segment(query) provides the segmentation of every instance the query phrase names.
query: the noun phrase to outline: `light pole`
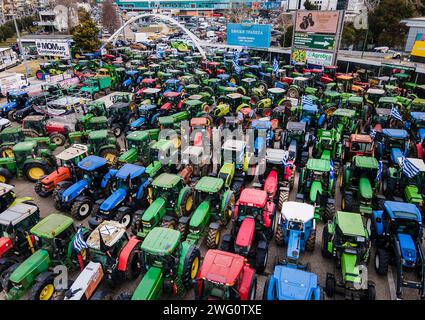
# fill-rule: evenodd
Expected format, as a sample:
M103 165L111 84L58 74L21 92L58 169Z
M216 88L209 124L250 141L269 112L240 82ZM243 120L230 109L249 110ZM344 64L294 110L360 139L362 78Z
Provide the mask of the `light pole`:
M369 29L368 27L366 34L364 43L362 52L361 57L362 58L363 58L365 50L366 50L367 43L369 31Z
M26 59L24 50L23 49L21 40L18 25L17 27L16 17L17 16L13 15L13 18L16 31L19 50L22 56L26 75L27 79L29 76L29 68L28 68Z

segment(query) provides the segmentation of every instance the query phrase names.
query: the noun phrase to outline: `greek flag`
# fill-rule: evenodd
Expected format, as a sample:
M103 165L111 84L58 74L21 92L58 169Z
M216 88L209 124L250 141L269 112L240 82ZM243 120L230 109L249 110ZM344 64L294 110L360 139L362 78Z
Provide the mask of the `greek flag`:
M379 161L377 174L375 180L376 181L380 181L382 177L383 168L383 164L382 161L383 160Z
M83 237L83 233L82 235L83 229L81 228L79 229L78 230L75 239L73 243L73 247L77 252L81 252L83 248L84 249L88 248L88 246L86 242Z
M371 129L369 134L372 139L375 139L376 135L376 130L375 129Z
M303 104L312 105L313 103L313 101L311 97L306 95L303 95L302 98L302 104L305 105Z
M162 58L164 53L162 50L157 50L156 56L158 57L156 58Z
M288 152L285 152L283 156L282 161L283 167L285 167L289 164L287 164L288 156Z
M236 73L239 74L241 71L241 69L239 65L239 52L235 52L234 57L233 55L233 59L232 61L233 67Z
M402 121L402 117L397 109L397 107L393 105L391 111L391 117L392 117L400 121Z
M419 174L420 171L414 164L404 157L402 158L401 167L402 171L408 178L412 178L418 174Z
M273 71L277 77L278 74L279 68L279 63L277 59L275 58L274 57L273 64Z
M333 180L335 176L335 170L334 165L332 160L330 160L330 178Z

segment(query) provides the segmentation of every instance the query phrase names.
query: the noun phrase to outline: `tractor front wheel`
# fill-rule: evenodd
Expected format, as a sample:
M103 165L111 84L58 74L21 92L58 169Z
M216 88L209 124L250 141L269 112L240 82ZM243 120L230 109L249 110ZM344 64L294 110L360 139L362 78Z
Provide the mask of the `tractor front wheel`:
M46 165L38 162L34 162L29 164L24 167L24 175L28 180L32 182L36 182L42 177L46 175L48 170Z
M330 240L330 237L327 224L326 224L323 229L322 236L322 244L321 248L322 256L326 258L330 258L332 256L328 249L328 244Z
M179 208L180 214L180 215L185 216L189 215L192 211L193 207L193 196L192 191L189 187L185 187L182 191L182 194Z
M367 299L370 301L372 301L376 300L376 292L375 283L372 281L368 281L367 295Z
M48 197L51 193L52 192L46 191L43 187L43 185L41 181L44 177L44 175L42 178L35 182L34 189L38 196L44 198Z
M111 128L111 130L116 138L120 137L123 131L120 125L116 124L113 124Z
M281 225L278 225L276 229L275 237L275 241L278 246L283 246L284 244L284 231Z
M342 198L341 205L342 210L349 212L353 212L354 200L352 194L344 194Z
M8 170L4 168L0 168L0 182L3 183L9 183L13 176Z
M127 210L120 211L117 213L114 219L114 220L119 222L121 224L127 229L131 226L132 218L132 212L130 208L125 209Z
M389 256L388 252L384 249L377 249L376 253L375 254L375 270L379 275L386 276L388 272L389 262Z
M89 216L93 208L93 203L90 198L86 198L81 200L75 201L71 208L71 216L77 220L81 221L82 220Z
M33 286L29 294L29 299L32 300L51 300L55 293L54 278L53 273L49 276L44 278L44 279L37 281L36 282Z
M63 134L59 133L54 133L49 136L50 142L56 144L58 146L63 146L66 142L66 138Z
M263 273L267 265L268 259L268 245L269 244L265 243L265 248L262 247L262 242L265 242L261 240L257 246L256 253L255 266L256 272L260 274Z
M186 289L190 289L193 285L193 281L196 277L198 273L200 265L200 252L198 248L194 246L193 246L189 249L188 253L185 258L182 277L183 284Z
M306 242L306 251L313 252L315 247L316 237L316 230L313 230L310 234Z
M335 214L335 205L332 203L328 203L325 210L322 219L323 217L323 222L326 223L329 221L333 220L333 218Z
M16 115L17 111L18 110L14 109L9 111L7 116L9 120L13 122L14 120L16 123L17 119L16 121Z
M12 158L14 157L13 146L4 146L0 148L0 157L3 158Z
M182 242L185 241L189 230L188 225L185 223L181 223L179 222L177 226L177 230L181 233L181 240Z
M220 244L221 234L220 230L215 228L210 228L208 229L207 240L207 248L210 249L214 249L218 248L219 244Z
M326 281L325 290L327 297L331 298L334 297L335 293L336 286L336 282L335 278L333 274L327 273L326 276Z
M254 274L251 282L248 294L248 298L251 302L252 301L256 299L257 285L257 276Z

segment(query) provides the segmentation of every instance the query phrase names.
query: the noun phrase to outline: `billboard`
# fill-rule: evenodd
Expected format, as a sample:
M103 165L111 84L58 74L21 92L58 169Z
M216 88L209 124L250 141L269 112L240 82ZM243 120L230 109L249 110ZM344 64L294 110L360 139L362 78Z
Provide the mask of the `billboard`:
M43 56L51 56L63 58L70 58L69 41L59 40L39 39L35 39L35 43L37 50L38 55Z
M323 52L311 51L300 49L295 49L292 51L291 58L291 62L294 63L307 63L312 65L325 66L331 66L333 63L333 57L334 57L333 53L327 53Z
M411 55L413 56L425 58L425 41L416 41L412 50Z
M227 44L230 45L242 46L260 48L270 48L271 28L271 24L261 24L239 23L227 23Z
M296 15L295 26L295 32L310 32L317 33L336 34L338 29L340 11L297 11Z

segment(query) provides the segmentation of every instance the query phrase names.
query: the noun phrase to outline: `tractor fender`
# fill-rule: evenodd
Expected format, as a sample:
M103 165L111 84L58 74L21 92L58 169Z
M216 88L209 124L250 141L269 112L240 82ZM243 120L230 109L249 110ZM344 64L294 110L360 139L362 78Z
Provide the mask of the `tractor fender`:
M320 127L324 124L324 123L326 119L326 115L324 114L322 114L319 118L317 122L319 128Z
M249 296L249 292L252 281L254 281L255 274L255 270L247 265L245 265L243 269L244 270L243 275L239 289L239 293L241 301L242 300L248 300Z
M371 223L374 225L374 229L376 233L377 236L382 236L384 232L384 228L382 216L383 216L383 211L381 210L375 210L377 211L372 211L371 219Z
M118 171L119 170L113 169L109 169L108 173L103 176L101 183L101 188L106 188L111 179L115 176Z
M213 222L209 224L209 229L218 230L220 229L220 224L216 222Z
M144 183L140 185L137 192L136 199L138 200L142 199L143 196L148 185L149 185L150 181L149 179L146 179Z
M125 272L126 270L127 265L129 256L133 249L137 246L143 241L140 240L136 238L138 237L132 236L127 243L121 251L119 255L118 267L116 268L120 271Z
M10 238L8 237L1 237L0 240L0 257L3 257L4 254L8 252L13 248L13 244Z
M424 157L424 152L423 148L422 143L418 143L417 145L416 143L417 156L419 159L423 159Z
M3 112L9 112L11 110L16 108L17 107L17 103L13 101L8 103L7 103L0 107L0 111Z
M45 271L41 273L36 276L34 280L36 280L33 282L42 282L49 278L50 277L54 275L54 273L50 271Z
M274 218L275 210L275 205L273 202L269 201L266 203L266 207L264 211L263 212L263 221L264 225L266 228L270 228L272 223L272 218Z
M183 275L184 267L186 261L191 255L192 251L196 249L196 246L186 241L183 241L181 247L181 251L178 268L178 275L182 276Z
M232 196L233 195L233 191L231 190L226 190L224 194L221 202L220 209L220 213L224 212L225 208L226 205Z
M105 212L109 212L115 208L126 199L127 195L127 190L123 188L120 188L116 190L100 205L100 210Z
M269 276L269 281L267 290L267 294L266 299L269 300L275 300L276 297L274 295L274 288L276 283L276 279L273 274L270 278Z

